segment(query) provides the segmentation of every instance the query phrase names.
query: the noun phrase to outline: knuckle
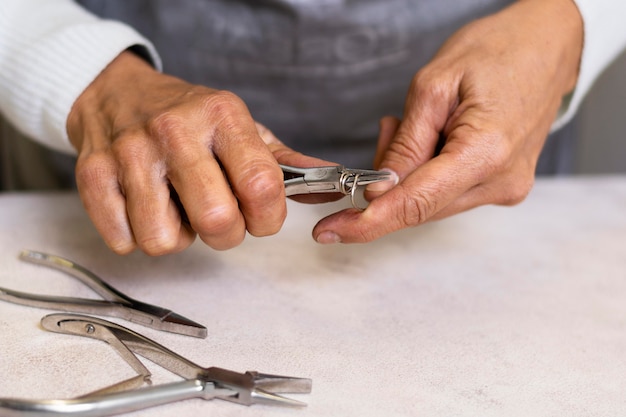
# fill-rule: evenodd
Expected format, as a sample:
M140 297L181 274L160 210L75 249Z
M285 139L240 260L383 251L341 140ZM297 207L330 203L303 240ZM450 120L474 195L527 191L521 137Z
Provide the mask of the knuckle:
M204 102L204 110L212 114L225 117L230 115L235 110L239 110L246 107L240 97L230 91L224 90L218 90L205 97Z
M144 237L138 240L137 244L141 250L145 253L150 256L159 256L171 253L178 247L178 242L174 239L167 235L157 234L158 235Z
M410 82L410 89L416 100L420 102L433 103L440 102L448 96L448 89L446 81L435 72L428 70L422 70L417 72Z
M534 184L534 180L532 177L526 180L517 180L505 185L503 188L505 191L500 197L497 204L505 206L513 206L519 204L525 200L530 192Z
M175 138L185 127L185 123L184 116L175 109L167 109L169 110L164 110L150 118L146 123L147 129L154 137L164 139Z
M286 207L285 206L281 209L274 207L271 208L272 211L270 215L260 219L260 221L248 221L246 226L250 234L256 237L260 237L273 235L279 232L286 218Z
M466 146L463 150L457 157L457 163L465 165L471 165L474 167L473 172L475 183L481 183L509 169L511 162L511 156L513 151L511 143L504 134L493 132L486 134L484 129L479 133L472 133L467 137L476 137L480 139L480 146Z
M173 107L162 111L147 121L146 128L148 133L162 149L173 155L177 155L190 160L197 156L197 146L188 146L192 143L202 143L208 148L212 146L208 138L214 138L222 132L237 132L241 130L239 115L243 112L248 113L246 105L238 96L231 92L222 90L218 90L209 94L190 91L189 103L193 102L193 106L189 105Z
M214 128L216 132L240 132L242 129L242 116L245 115L251 120L247 106L237 95L229 91L221 90L206 97L203 104L204 117L208 120L212 121Z
M258 218L246 218L246 226L251 235L258 237L274 235L279 232L286 218L286 206L284 206L280 209L274 206L270 207L271 214L265 216L261 216Z
M238 183L235 187L238 198L242 204L243 211L246 218L246 227L253 236L265 236L277 233L280 229L287 215L286 210L284 184L280 171L266 164L267 168L261 168L256 164L250 164L251 168L243 170Z
M96 190L96 192L101 192L108 188L108 184L110 183L110 179L116 175L115 165L110 156L104 152L93 152L88 155L79 157L76 164L75 171L75 177L78 187L82 189L88 188Z
M181 114L174 110L167 110L148 120L146 129L149 135L154 141L157 146L161 148L162 153L177 155L182 154L188 154L190 150L195 149L189 146L190 141L197 140L193 132L188 130L188 126L197 124L191 123ZM141 152L141 148L136 150Z
M373 229L367 228L361 228L357 230L356 231L356 241L363 243L368 243L373 241L377 239L379 237L378 236Z
M115 159L121 166L131 168L142 164L148 159L151 154L150 147L148 146L149 142L145 134L141 132L132 132L127 131L116 134L111 146L111 151Z
M137 244L133 235L130 230L120 225L117 225L107 221L101 217L95 217L90 215L95 226L107 246L115 253L119 255L126 255L131 253L137 248Z
M435 83L431 82L432 78L429 71L422 69L415 74L412 79L410 83L410 91L417 92L426 91L425 87Z
M238 176L238 180L235 186L240 194L240 198L251 201L261 201L273 203L283 196L284 192L284 184L281 177L278 174L278 170L270 167L266 164L250 163L247 167L243 167Z
M421 190L407 190L406 196L401 207L402 207L399 218L402 223L401 226L402 228L415 226L426 222L431 215L436 212L436 206L433 199L428 197L428 194Z
M231 120L233 115L240 113L243 109L247 111L247 107L241 98L234 93L226 90L215 90L208 93L203 91L199 92L193 90L189 92L188 103L193 103L193 111L191 112L183 108L177 107L162 112L159 116L154 119L154 127L166 132L179 130L185 126L187 118L192 117L202 121L213 120L213 124L222 120Z
M115 241L111 242L106 242L108 247L115 253L118 255L127 255L133 252L137 248L137 244L133 241Z
M111 146L112 152L117 168L117 180L124 191L135 190L145 190L150 189L150 184L154 182L157 178L163 178L166 172L165 163L158 155L142 133L137 132L127 134L115 141Z
M387 151L386 158L391 163L395 162L401 164L405 164L408 162L414 166L422 163L428 154L425 150L424 145L420 142L411 137L407 137L404 131L398 133L395 141L391 143Z
M237 207L232 207L229 205L220 205L207 210L195 220L191 219L193 229L203 238L218 236L230 236L237 226L240 220L240 214Z

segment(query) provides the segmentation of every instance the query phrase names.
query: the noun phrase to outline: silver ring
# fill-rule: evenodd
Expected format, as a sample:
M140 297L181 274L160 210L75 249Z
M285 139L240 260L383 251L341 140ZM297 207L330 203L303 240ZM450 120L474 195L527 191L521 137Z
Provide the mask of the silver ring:
M349 179L352 175L344 171L341 174L339 181L340 191L345 195L346 195L350 194L353 187L349 187L348 182Z
M356 192L358 188L358 180L360 175L358 172L354 177L354 183L350 191L350 200L353 208L354 208L360 211L364 211L367 207L361 207L357 204L356 199Z

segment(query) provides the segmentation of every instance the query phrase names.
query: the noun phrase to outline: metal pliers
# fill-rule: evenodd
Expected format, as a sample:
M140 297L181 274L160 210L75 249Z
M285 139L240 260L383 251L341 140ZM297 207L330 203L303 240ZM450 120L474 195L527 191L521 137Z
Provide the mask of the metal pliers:
M4 416L14 416L27 417L60 415L86 417L100 417L129 412L169 403L193 398L214 399L221 399L244 405L260 404L290 406L305 406L305 403L276 394L279 393L310 393L312 384L310 379L265 374L254 371L240 373L216 367L203 368L152 340L119 325L101 319L74 314L52 314L43 318L41 323L44 328L52 332L84 336L109 343L140 375L131 379L149 382L150 373L141 363L135 354L139 355L182 377L183 381L129 390L119 390L126 388L121 383L97 392L66 400L39 400L0 398L0 414Z
M83 283L105 299L104 300L51 296L24 293L0 287L0 300L28 306L55 310L99 315L122 318L128 321L163 331L203 338L207 337L207 328L168 309L139 301L127 296L105 282L89 270L65 258L36 251L25 250L20 253L19 258L24 261L45 266L65 272Z
M366 170L345 168L344 166L330 166L307 168L301 168L290 166L280 165L283 171L286 195L290 196L303 194L322 193L341 193L345 195L350 195L352 204L355 208L359 208L355 201L355 193L358 187L381 181L386 181L391 179L391 173L386 171Z

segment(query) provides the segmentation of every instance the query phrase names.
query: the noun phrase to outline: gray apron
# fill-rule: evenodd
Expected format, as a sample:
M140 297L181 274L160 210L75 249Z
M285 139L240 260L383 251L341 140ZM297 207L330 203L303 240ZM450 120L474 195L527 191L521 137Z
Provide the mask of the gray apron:
M416 71L428 62L444 41L465 23L503 8L515 0L169 0L80 0L81 4L99 16L125 21L153 41L164 61L164 71L191 82L234 92L246 102L254 118L268 127L285 143L301 152L359 168L369 168L375 151L379 118L389 114L401 117L409 83ZM551 154L540 172L564 171Z

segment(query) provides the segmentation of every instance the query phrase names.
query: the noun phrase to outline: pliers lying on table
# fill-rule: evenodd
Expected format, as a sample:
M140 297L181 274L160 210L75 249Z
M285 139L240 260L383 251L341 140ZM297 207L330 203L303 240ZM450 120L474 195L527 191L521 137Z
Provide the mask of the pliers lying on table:
M57 415L87 417L100 417L129 412L192 398L202 398L208 400L216 398L244 405L260 404L297 407L307 405L302 402L279 395L276 393L310 393L312 383L310 379L265 374L252 371L241 373L215 367L203 368L150 339L119 325L101 319L74 314L52 314L43 318L41 324L47 330L58 333L80 335L107 342L136 370L145 381L149 381L150 374L135 355L139 355L182 377L183 381L141 388L120 391L121 383L97 392L66 400L39 400L0 398L0 416L40 417Z
M345 195L350 195L353 207L358 208L355 199L355 194L358 187L381 181L386 181L391 179L391 173L386 171L351 169L340 166L331 166L307 168L301 168L283 165L280 165L283 171L284 177L284 183L287 196L317 193L341 193Z
M207 328L168 309L139 301L127 296L111 286L87 269L67 259L61 257L34 251L25 250L20 253L19 258L25 261L45 266L65 272L83 283L105 299L104 300L75 298L24 293L0 287L0 300L28 306L55 310L99 315L122 318L128 321L163 331L203 338L207 337Z

